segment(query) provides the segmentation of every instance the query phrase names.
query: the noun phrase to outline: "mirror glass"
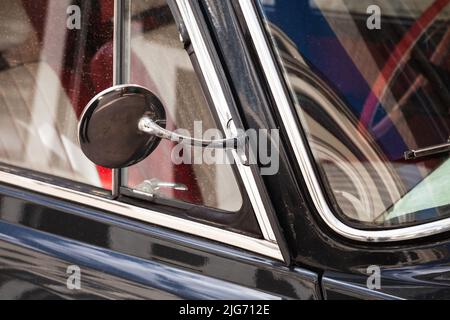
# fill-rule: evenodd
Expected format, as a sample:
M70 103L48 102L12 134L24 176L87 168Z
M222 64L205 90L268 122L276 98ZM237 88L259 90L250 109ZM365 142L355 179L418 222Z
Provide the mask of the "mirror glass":
M218 139L224 137L216 134L221 131L221 124L216 122L209 103L198 76L201 72L195 69L188 52L192 52L192 47L186 51L170 9L165 1L153 0L133 0L131 4L130 51L130 77L129 82L141 85L149 89L161 98L167 115L166 126L168 130L192 137L204 139ZM233 212L240 210L243 204L243 200L237 177L231 165L225 161L208 161L212 158L222 159L227 156L224 150L210 150L197 147L180 149L173 141L162 141L155 151L143 161L122 171L122 180L125 187L145 193L155 180L169 184L170 186L182 184L186 188L162 187L152 193L161 198Z

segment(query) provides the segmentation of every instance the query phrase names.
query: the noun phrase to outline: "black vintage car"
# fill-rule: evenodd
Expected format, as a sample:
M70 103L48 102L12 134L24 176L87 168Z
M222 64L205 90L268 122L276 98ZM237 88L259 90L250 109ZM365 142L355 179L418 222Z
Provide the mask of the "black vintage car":
M450 0L344 0L0 0L0 299L450 299Z

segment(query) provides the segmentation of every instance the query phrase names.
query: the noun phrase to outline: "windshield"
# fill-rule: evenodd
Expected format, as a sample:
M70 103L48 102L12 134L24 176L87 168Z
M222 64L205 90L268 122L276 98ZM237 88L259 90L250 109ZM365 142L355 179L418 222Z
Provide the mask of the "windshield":
M261 0L268 27L280 57L298 116L303 126L332 206L341 219L367 227L387 227L411 225L450 216L450 164L448 143L450 135L450 30L449 26L450 0L408 0L404 1L362 0L309 0L295 1ZM439 152L421 152L426 156L410 157L411 151L440 145Z

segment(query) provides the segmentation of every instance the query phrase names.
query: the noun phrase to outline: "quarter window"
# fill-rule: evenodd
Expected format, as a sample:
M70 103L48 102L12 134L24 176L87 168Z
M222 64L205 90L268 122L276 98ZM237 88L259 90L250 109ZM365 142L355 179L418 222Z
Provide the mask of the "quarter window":
M145 0L132 0L131 5L130 82L146 87L159 96L165 108L167 116L166 126L170 131L179 130L193 137L212 139L218 137L206 136L208 132L220 127L214 118L188 52L192 52L191 48L185 48L180 36L172 13L165 1ZM185 202L232 212L239 211L244 203L232 166L221 162L208 161L209 150L196 147L188 149L169 141L162 141L158 147L147 159L123 172L124 186L138 192L151 194L159 198ZM223 153L220 157L215 154L217 159L222 159L226 155L224 150L214 150L213 153Z

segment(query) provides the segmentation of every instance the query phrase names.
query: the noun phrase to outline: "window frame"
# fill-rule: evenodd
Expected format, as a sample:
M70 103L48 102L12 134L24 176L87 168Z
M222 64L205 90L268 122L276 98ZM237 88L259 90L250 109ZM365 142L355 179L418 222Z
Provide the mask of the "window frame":
M321 218L331 230L348 239L363 242L397 242L411 240L450 231L450 218L445 218L412 226L401 226L387 229L375 230L366 230L353 227L341 221L331 208L317 171L317 165L312 156L309 145L300 122L294 111L294 103L290 94L290 88L283 74L283 65L277 50L271 41L266 22L259 0L250 1L246 0L237 0L243 15L243 19L247 27L266 81L274 101L276 110L279 114L288 137L288 141L292 149L295 159L309 195L316 210Z
M193 204L172 198L154 197L136 193L126 183L127 169L114 169L112 186L113 192L113 198L121 202L138 205L148 209L161 208L167 212L176 216L194 220L198 218L212 225L217 225L230 231L245 233L252 236L262 237L267 240L276 242L275 233L272 228L264 205L255 180L255 174L242 164L236 152L232 151L235 164L230 165L243 200L241 208L234 212L198 204ZM221 69L219 60L213 58L214 49L207 36L208 30L203 24L202 15L192 1L186 4L182 1L166 0L172 12L176 24L180 32L181 40L189 45L188 53L204 93L207 104L216 122L226 137L233 137L238 122L237 115L230 109L230 103L225 94L223 77L220 75ZM114 73L114 85L130 84L131 67L130 63L131 53L131 39L130 35L132 0L117 0L115 4L115 41L114 52L115 56ZM236 227L235 223L250 217L256 220L248 223L261 230L259 234L251 234ZM185 8L185 15L180 11ZM203 218L208 215L208 219ZM188 24L187 19L191 20Z
M245 233L246 231L236 228L235 223L247 218L251 215L251 218L256 218L250 198L242 182L242 178L235 164L231 164L230 168L233 172L237 187L242 199L241 207L235 211L231 211L202 204L195 204L172 198L159 197L148 194L138 193L127 185L127 174L128 168L120 169L113 169L113 194L114 198L127 203L139 203L143 206L150 209L154 206L162 206L166 208L175 215L189 219L203 218L208 214L208 222L212 224L219 225L227 229ZM117 24L116 38L115 55L117 60L115 66L116 69L114 83L117 86L131 83L130 76L132 72L130 63L131 55L131 47L130 26L132 22L132 18L131 13L132 9L131 0L123 0L116 4L117 20L121 22ZM180 33L180 41L190 46L186 50L204 95L207 106L218 126L225 127L228 121L224 122L218 113L211 92L207 85L195 51L192 46L188 32L175 1L171 0L166 0L171 11L177 27ZM254 223L254 228L262 228L258 223ZM196 21L200 26L200 20ZM221 134L225 134L224 129ZM260 232L257 236L262 236Z
M286 261L278 244L277 235L268 216L267 207L263 196L262 185L257 174L255 168L245 166L239 161L238 156L234 153L240 180L249 199L259 227L262 233L262 238L257 238L169 214L116 200L120 193L121 182L119 170L114 170L112 176L113 180L112 193L92 192L91 188L73 188L72 183L60 184L61 178L43 178L39 176L27 175L29 170L12 168L0 166L0 183L19 187L34 192L43 194L67 201L79 203L95 208L159 226L212 240L246 250L281 261ZM200 27L200 22L194 13L193 7L190 1L178 0L167 0L172 5L176 5L184 26L196 53L198 65L207 85L208 92L213 100L212 107L217 114L224 131L228 136L232 135L239 120L234 118L230 129L229 124L232 113L226 97L225 90L219 76L211 50ZM128 31L124 22L127 18L127 4L130 0L114 0L114 84L126 83L127 77L127 67L126 62L127 48L123 40L127 40Z

